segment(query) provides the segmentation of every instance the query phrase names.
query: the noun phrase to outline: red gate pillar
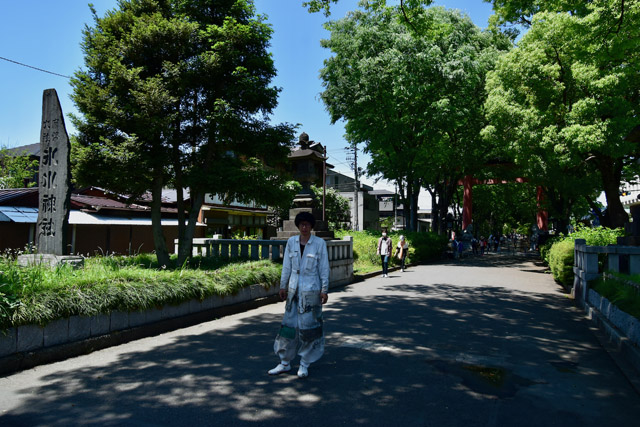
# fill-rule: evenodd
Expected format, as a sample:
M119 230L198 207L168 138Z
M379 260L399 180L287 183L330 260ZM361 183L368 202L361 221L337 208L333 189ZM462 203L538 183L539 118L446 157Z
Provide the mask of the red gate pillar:
M464 177L463 186L464 186L463 201L463 214L462 229L466 230L468 226L472 223L472 192L473 180L472 176L468 175Z
M537 188L537 204L538 208L537 217L537 225L539 230L544 231L548 231L548 212L542 208L542 203L545 199L543 189L540 185Z

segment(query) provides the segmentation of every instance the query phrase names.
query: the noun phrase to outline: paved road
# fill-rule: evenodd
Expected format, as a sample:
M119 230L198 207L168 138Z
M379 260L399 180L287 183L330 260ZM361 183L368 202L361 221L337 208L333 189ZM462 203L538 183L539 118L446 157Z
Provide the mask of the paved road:
M542 268L526 260L492 256L477 261L415 267L404 273L394 272L386 279L378 277L333 292L326 308L327 350L323 359L310 368L310 377L301 381L294 373L269 378L266 371L277 363L271 349L283 308L282 302L155 337L144 339L79 357L0 378L0 426L124 425L128 426L275 425L494 426L637 426L640 419L640 398L593 335L588 322Z

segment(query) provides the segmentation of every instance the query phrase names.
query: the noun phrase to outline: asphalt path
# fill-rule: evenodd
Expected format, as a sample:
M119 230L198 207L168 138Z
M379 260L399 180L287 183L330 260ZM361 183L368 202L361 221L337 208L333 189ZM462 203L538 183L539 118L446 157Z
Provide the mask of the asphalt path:
M272 378L265 372L278 363L271 350L285 304L277 303L158 336L136 341L0 378L0 426L60 426L83 425L117 426L268 426L272 425L461 426L637 426L640 419L640 397L593 334L590 324L543 268L526 259L492 256L444 264L412 267L404 273L392 272L389 278L375 277L331 292L325 309L326 351L322 359L311 366L308 379L296 378L297 360L291 372Z

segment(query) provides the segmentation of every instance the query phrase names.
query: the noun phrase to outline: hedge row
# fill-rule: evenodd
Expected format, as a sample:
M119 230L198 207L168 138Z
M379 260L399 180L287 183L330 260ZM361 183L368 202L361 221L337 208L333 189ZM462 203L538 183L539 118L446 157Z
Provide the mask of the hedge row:
M554 279L566 287L570 287L573 282L574 248L576 239L585 239L587 245L598 246L604 246L616 243L619 236L624 236L623 229L610 229L602 227L591 228L585 227L578 227L576 231L566 236L561 236L554 239L541 248L541 255L550 267Z

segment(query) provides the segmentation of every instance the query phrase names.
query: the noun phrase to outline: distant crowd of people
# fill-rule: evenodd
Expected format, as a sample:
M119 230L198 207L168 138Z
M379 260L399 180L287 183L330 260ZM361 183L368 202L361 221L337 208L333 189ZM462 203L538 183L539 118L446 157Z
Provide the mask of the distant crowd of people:
M505 235L494 235L492 234L487 237L483 236L477 239L474 235L467 244L460 235L454 235L450 241L450 248L455 258L461 258L465 250L471 249L471 254L482 256L490 252L500 253L506 248L513 250L520 250L527 249L534 251L538 249L538 237L536 233L529 237L516 233L512 233ZM522 242L529 238L527 248L523 247Z

